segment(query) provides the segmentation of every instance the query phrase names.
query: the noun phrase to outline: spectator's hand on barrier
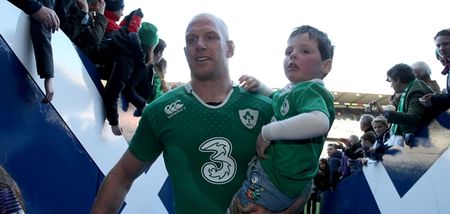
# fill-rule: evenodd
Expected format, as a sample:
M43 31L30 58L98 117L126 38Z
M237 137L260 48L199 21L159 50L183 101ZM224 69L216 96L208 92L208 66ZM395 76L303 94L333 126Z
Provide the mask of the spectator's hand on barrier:
M122 135L123 130L122 129L119 125L113 125L112 124L111 129L114 135L118 136Z
M52 33L53 33L58 30L60 25L60 21L57 15L54 10L47 8L49 7L42 6L39 10L31 15L32 17L42 23L42 24L45 28L50 29Z
M253 92L257 92L260 88L260 84L259 80L251 76L247 75L243 75L238 79L241 86L242 87L248 91Z
M54 93L53 88L52 82L52 78L45 78L44 83L45 91L46 93L44 99L41 101L44 103L48 103L52 101Z
M424 106L427 107L431 107L433 105L431 101L431 98L433 94L431 93L424 95L423 97L419 98L420 103Z
M261 134L261 132L258 136L257 140L256 145L257 156L262 159L266 159L265 153L267 149L270 144L270 141L265 140Z

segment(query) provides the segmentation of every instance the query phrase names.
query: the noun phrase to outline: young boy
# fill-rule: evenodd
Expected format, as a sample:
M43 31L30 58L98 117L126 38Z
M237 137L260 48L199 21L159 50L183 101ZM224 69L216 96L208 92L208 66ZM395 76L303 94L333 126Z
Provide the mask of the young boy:
M361 136L361 142L360 142L362 147L360 148L362 152L363 156L363 158L360 158L361 162L362 165L367 166L368 160L369 159L375 160L375 150L373 147L376 141L376 134L373 132L367 132Z
M385 151L391 147L387 145L387 141L389 140L390 136L390 132L389 125L387 120L384 116L380 115L380 116L375 117L373 121L372 122L372 126L376 135L376 139L374 149L374 157L373 155L374 160L381 161L383 155Z
M236 194L230 206L229 212L237 212L236 200L239 200L244 207L250 203L256 203L272 211L282 211L289 207L296 199L303 202L298 204L299 211L303 208L311 192L312 182L318 171L318 161L328 132L334 120L335 111L333 103L333 96L324 86L322 79L330 72L332 66L333 48L327 35L313 27L305 25L294 29L289 38L285 52L284 67L285 74L290 83L282 89L275 92L262 84L254 78L249 76L242 76L239 80L244 88L267 95L272 94L274 114L273 122L264 126L257 140L257 156L249 164L247 178Z

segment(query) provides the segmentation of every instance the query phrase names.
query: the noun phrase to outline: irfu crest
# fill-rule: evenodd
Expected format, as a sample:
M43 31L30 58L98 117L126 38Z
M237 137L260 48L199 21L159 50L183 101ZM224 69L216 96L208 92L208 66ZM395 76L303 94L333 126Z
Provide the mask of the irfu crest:
M258 119L259 112L255 110L249 109L245 109L243 110L239 110L239 114L241 121L247 128L251 129L255 126Z

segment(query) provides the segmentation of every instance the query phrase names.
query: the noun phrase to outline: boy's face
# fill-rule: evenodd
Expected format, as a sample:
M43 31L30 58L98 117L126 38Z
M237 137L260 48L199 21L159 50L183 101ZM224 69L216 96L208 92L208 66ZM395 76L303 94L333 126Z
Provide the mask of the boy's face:
M379 136L381 135L389 128L382 123L380 122L374 122L372 126L373 126L374 131L378 137Z
M331 60L322 61L320 52L318 47L318 43L316 39L310 39L308 33L304 33L296 36L288 40L288 44L285 51L284 68L285 74L287 78L290 82L295 83L306 81L313 79L318 78L322 79L324 74L328 73L331 68Z
M361 140L361 146L365 149L367 149L371 147L372 146L372 142L371 142L368 140Z

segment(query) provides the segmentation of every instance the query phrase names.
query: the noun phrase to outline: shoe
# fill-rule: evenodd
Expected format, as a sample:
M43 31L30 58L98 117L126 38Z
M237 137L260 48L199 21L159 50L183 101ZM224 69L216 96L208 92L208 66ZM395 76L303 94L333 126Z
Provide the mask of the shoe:
M141 117L142 116L143 108L142 110L136 109L133 114L133 116L137 117Z
M128 112L127 111L129 107L129 103L123 94L121 94L121 107L124 112Z

